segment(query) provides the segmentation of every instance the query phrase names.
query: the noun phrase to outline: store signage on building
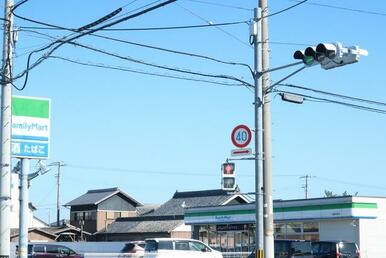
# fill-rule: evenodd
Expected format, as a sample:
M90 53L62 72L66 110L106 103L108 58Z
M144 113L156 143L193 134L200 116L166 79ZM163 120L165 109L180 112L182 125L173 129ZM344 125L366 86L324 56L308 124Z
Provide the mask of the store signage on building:
M12 145L11 149L12 157L19 158L30 158L47 159L49 156L50 132L50 99L15 96L12 99Z

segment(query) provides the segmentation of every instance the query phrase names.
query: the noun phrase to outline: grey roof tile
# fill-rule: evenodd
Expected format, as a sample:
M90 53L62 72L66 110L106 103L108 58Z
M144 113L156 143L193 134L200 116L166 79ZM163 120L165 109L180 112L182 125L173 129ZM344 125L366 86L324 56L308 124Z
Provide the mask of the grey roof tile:
M164 220L162 221L117 221L113 223L108 226L107 233L114 233L112 234L123 233L153 233L166 232L170 232L185 222L182 220ZM101 233L105 233L107 232L99 232Z
M136 204L136 206L141 206L143 205L122 191L118 188L108 188L106 189L100 189L90 190L86 193L67 203L63 206L68 206L89 205L95 205L112 196L119 193L120 194L125 198L130 201Z
M180 215L184 215L184 208L193 207L198 207L215 206L222 205L226 201L232 197L232 195L229 195L228 192L221 190L211 190L207 191L181 192L176 192L173 197L173 198L166 202L153 212L152 212L144 216L157 216Z

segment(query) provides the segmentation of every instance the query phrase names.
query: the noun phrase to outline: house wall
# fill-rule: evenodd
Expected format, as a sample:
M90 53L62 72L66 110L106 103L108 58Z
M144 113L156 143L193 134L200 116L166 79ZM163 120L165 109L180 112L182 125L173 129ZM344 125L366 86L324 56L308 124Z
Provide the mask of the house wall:
M187 239L191 238L192 234L192 227L191 225L187 225L183 224L175 228L171 233L171 237L174 238L187 238Z
M71 207L71 214L77 213L77 218L75 219L72 215L70 219L70 224L77 227L81 228L80 222L83 221L83 230L92 233L105 229L108 225L115 221L116 218L121 217L134 217L138 215L135 206L119 195L116 195L111 197L97 205L80 205ZM93 216L90 218L83 218L83 212L92 212Z
M378 211L377 211L377 219L360 219L359 222L360 238L359 245L361 252L361 258L373 258L384 257L386 253L386 246L384 242L386 238L386 199L381 199L381 198L377 200Z
M53 242L56 240L52 238L54 237L50 237L46 235L41 234L37 232L32 231L28 233L28 238L29 242ZM11 238L11 242L17 242L19 241L19 237L17 236Z
M121 211L135 211L136 209L134 205L121 197L119 195L115 195L98 204L98 210L102 210Z
M114 234L109 234L105 235L103 234L99 234L95 235L96 239L94 240L99 241L139 241L144 240L148 238L170 238L172 234L168 233L159 233L155 232L157 233L134 233ZM190 234L189 237L190 239Z

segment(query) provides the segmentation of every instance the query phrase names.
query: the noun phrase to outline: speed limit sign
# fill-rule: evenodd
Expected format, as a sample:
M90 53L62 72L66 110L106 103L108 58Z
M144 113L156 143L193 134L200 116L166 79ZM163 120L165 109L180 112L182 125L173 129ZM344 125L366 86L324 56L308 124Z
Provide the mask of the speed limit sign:
M244 148L249 145L250 141L251 143L252 135L251 130L245 125L237 125L233 130L231 136L232 143L237 147L240 148Z

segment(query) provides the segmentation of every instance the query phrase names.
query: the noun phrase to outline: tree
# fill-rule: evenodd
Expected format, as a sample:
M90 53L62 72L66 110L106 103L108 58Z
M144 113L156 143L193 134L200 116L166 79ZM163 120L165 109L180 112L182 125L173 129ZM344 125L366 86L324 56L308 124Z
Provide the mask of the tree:
M341 195L337 194L334 194L332 191L326 190L324 192L324 197L331 198L331 197L346 196L356 196L358 195L358 191L357 193L356 191L354 195L350 194L346 191L344 191Z

